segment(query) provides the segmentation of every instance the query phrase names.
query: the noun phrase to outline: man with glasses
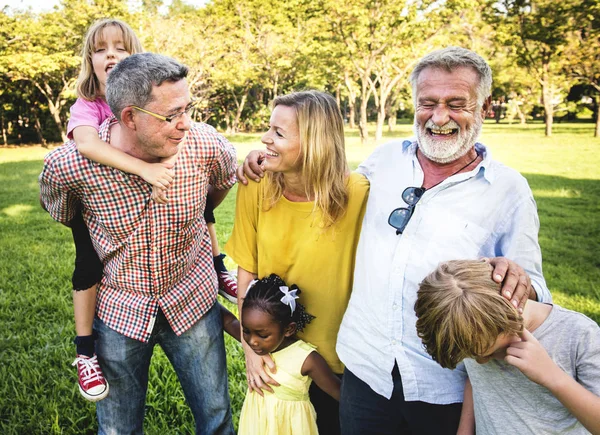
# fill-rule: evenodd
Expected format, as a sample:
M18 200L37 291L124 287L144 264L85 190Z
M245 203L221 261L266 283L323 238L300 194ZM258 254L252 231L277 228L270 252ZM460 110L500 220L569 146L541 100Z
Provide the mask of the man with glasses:
M168 204L158 204L151 200L151 186L138 177L89 161L79 154L74 142L70 141L47 156L40 179L42 204L55 220L67 224L80 206L96 249L104 265L104 276L98 288L96 315L93 328L98 333L97 356L111 388L107 398L96 404L100 433L142 433L149 366L155 344L159 344L173 365L195 419L197 433L217 434L233 432L228 392L225 353L219 308L216 303L217 283L209 235L202 217L209 185L214 189L217 200L223 198L235 181L236 156L233 146L209 125L193 123L189 115L192 106L186 79L188 68L169 58L151 53L130 55L111 71L107 81L107 101L115 117L106 120L99 129L100 137L120 150L148 162L157 162L170 157L175 158L175 178L169 190Z
M420 281L445 260L504 256L512 261L502 292L516 306L522 306L528 296L544 302L552 300L541 271L541 253L538 241L539 224L535 202L526 180L518 173L493 160L488 149L476 141L491 101L491 69L479 55L466 49L450 47L429 54L419 61L411 76L415 114L416 139L394 142L381 146L357 169L370 180L371 188L357 253L353 292L338 335L337 352L345 366L340 405L342 432L346 434L384 433L455 434L459 423L466 374L463 365L454 370L443 369L428 356L417 334L414 306ZM508 280L514 285L515 263L523 267L531 279L534 289L529 293L529 285L519 285L516 291L508 290Z

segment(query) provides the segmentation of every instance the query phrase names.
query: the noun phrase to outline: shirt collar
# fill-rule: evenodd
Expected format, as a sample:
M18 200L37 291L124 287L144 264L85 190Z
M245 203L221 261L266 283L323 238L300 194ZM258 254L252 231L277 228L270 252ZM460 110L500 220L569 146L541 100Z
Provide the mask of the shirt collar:
M483 159L479 166L481 171L483 171L483 177L487 180L491 185L495 179L495 172L493 167L491 164L492 160L492 156L490 150L486 146L479 142L475 142L475 148L477 153L483 157ZM416 153L418 146L416 138L413 138L402 141L403 152L411 154L416 157Z

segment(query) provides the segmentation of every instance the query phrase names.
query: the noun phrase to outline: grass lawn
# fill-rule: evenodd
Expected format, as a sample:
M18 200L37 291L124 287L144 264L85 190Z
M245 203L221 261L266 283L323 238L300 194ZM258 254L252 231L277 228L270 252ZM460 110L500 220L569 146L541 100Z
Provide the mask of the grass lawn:
M42 158L48 151L40 147L0 148L0 326L0 434L80 434L96 432L94 405L82 399L76 387L75 372L70 363L74 357L72 307L70 281L74 252L69 230L54 221L39 207L37 177L42 169ZM486 124L482 138L497 159L522 172L529 181L537 201L541 223L540 238L544 261L544 274L556 302L566 307L580 311L600 323L600 159L600 139L592 139L593 124L555 124L553 138L543 138L543 126L539 124L525 126ZM157 349L151 368L145 427L146 433L193 433L193 421L174 373L163 352ZM243 355L237 343L226 337L230 390L236 425L245 390ZM216 212L218 234L223 246L230 233L233 221L235 191ZM357 131L348 131L348 158L354 168L374 149L375 145L360 146ZM259 135L238 135L231 138L242 157L250 149L260 147ZM411 135L411 125L399 125L396 132L386 134L384 140Z

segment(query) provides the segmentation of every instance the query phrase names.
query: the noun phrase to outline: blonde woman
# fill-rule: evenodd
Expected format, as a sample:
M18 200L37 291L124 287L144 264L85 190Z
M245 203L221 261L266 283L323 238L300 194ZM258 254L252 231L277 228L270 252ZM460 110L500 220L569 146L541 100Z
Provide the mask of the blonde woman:
M240 184L238 188L235 222L232 235L226 247L227 253L238 263L238 306L242 303L249 283L257 277L261 278L274 273L302 288L303 301L316 317L298 337L313 344L335 373L341 376L343 367L335 351L337 333L350 296L356 251L369 188L367 179L358 173L350 173L345 156L343 120L335 99L328 94L316 91L303 91L275 98L269 131L261 139L266 148L264 155L265 179L260 183ZM249 394L264 394L262 390L273 391L268 384L277 385L268 374L277 368L270 356L257 356L247 342L242 341L246 358ZM313 384L310 391L311 401L316 408L319 431L323 433L339 433L338 404Z

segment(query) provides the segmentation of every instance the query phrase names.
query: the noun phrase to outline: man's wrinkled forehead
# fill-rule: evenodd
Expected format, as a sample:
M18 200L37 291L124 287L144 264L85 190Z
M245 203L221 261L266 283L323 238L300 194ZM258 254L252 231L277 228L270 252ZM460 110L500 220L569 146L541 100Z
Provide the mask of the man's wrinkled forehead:
M459 86L464 89L468 90L468 94L476 94L481 80L478 73L474 68L467 66L460 66L453 68L431 66L423 69L418 76L413 89L415 98L417 93L425 88L429 88L432 86L439 88L440 85L445 86Z

